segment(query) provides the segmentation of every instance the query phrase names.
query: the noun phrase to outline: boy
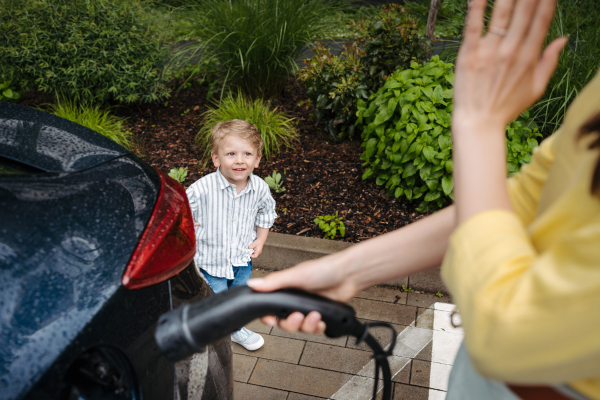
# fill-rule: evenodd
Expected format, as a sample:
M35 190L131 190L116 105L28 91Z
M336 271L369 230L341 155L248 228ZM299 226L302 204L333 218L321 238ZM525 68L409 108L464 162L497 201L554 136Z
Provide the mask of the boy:
M252 258L257 258L261 253L269 231L276 217L275 202L271 195L269 186L264 180L252 174L253 170L259 166L263 141L257 128L248 122L236 119L217 124L212 130L210 139L212 160L217 170L195 182L186 190L196 227L197 252L194 257L195 266L216 294L234 286L244 285L250 277L252 270ZM241 345L248 350L258 350L264 343L262 336L243 327L231 335L232 341Z

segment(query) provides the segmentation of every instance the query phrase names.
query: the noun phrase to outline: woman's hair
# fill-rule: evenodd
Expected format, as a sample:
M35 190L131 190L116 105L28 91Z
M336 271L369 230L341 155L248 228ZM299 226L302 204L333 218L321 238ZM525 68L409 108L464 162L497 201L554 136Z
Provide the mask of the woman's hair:
M594 140L589 144L588 149L596 149L600 150L600 113L596 113L581 126L579 134L579 138L589 134L595 134ZM591 186L591 191L592 195L596 195L600 198L600 157L596 164L593 175Z
M217 123L211 131L210 140L211 150L216 153L221 140L228 135L235 135L246 140L251 144L253 148L257 150L258 155L261 155L263 146L263 141L259 130L252 123L238 119L234 119L228 121Z

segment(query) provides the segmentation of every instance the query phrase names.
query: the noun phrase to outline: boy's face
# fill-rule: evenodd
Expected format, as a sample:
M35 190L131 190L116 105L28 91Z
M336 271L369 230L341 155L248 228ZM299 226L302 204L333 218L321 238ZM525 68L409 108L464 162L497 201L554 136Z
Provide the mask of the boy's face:
M216 153L211 152L211 156L215 167L219 168L223 176L231 183L237 185L246 183L249 176L259 164L261 158L256 149L247 140L234 135L226 135L220 142Z

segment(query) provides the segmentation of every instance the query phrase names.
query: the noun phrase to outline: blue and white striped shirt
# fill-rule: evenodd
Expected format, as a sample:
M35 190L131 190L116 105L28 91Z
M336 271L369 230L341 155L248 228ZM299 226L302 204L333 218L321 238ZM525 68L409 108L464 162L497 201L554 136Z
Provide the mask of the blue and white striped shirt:
M256 227L270 228L276 219L275 202L271 195L270 189L267 183L259 177L251 174L247 186L237 195L236 186L227 181L217 168L217 171L205 176L194 183L187 189L186 193L189 200L194 221L200 225L195 228L197 249L194 258L195 266L216 277L234 278L232 266L245 266L251 259L250 255L255 251L247 247L257 238Z

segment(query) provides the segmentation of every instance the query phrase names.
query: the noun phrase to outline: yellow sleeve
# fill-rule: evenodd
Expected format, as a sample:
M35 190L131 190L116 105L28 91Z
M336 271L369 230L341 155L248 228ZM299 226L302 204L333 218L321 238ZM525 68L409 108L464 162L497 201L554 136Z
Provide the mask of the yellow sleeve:
M515 213L504 210L491 210L476 215L460 225L452 236L441 274L461 312L465 336L465 343L476 368L487 377L512 383L553 384L600 376L600 320L597 316L600 298L600 216L597 212L585 226L566 234L546 251L538 253L532 244L530 236L522 221Z
M533 150L532 160L529 164L523 165L520 171L511 177L508 181L508 191L513 209L522 221L527 225L535 218L537 206L544 185L554 158L554 147L555 137L559 134L558 130L555 134L542 141L540 145Z

